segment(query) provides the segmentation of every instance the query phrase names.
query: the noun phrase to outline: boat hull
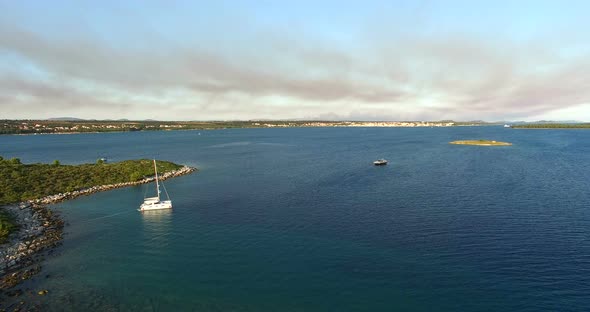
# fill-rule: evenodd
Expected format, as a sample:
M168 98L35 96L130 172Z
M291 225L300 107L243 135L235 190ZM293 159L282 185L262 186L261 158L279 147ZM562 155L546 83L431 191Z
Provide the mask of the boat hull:
M143 204L141 205L139 211L155 210L166 209L171 209L172 207L172 205L171 201L161 201L157 203Z
M387 165L388 161L384 159L379 159L375 161L372 163L376 166L380 166Z

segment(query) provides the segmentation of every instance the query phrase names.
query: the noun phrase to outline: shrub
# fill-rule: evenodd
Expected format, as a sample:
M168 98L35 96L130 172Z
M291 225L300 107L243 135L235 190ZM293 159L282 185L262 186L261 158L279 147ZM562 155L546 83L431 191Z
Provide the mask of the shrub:
M20 165L21 163L20 159L18 158L11 158L9 161L9 163L16 165Z

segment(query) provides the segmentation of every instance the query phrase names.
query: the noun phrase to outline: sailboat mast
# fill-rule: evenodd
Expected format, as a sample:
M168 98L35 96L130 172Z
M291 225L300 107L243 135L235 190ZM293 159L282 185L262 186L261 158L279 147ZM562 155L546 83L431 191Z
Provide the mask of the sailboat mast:
M158 175L157 170L156 161L154 158L153 163L154 161L155 177L156 182L157 196L159 202L160 200L160 193L159 186Z

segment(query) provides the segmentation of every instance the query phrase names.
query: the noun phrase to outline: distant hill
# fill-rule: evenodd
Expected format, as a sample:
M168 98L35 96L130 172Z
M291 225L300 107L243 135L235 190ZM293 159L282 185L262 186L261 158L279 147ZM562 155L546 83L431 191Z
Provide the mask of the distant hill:
M78 118L72 117L59 117L55 118L49 118L46 120L51 121L84 121L85 119Z
M532 123L557 123L561 124L578 123L583 123L582 121L572 120L539 120L541 121L531 122Z
M516 125L529 124L579 124L584 123L584 121L572 120L540 120L536 121L502 121L498 123L500 123Z

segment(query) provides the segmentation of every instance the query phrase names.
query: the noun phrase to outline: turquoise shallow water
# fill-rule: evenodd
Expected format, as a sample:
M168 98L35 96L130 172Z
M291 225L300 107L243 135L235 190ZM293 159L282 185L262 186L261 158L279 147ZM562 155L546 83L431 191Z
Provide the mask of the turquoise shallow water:
M562 130L519 130L496 127L465 127L457 128L393 128L237 129L233 130L25 136L0 136L0 156L21 158L25 162L48 162L58 159L63 163L93 162L100 156L115 160L155 157L198 167L200 172L165 182L174 203L173 211L145 214L135 211L142 200L145 186L125 188L84 197L54 205L68 223L63 247L45 261L43 273L26 287L50 290L49 296L31 298L48 311L448 311L585 311L590 303L590 131ZM480 147L448 145L449 140L480 138L513 142L511 147ZM372 161L381 157L389 159L389 166L374 167Z

